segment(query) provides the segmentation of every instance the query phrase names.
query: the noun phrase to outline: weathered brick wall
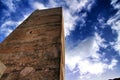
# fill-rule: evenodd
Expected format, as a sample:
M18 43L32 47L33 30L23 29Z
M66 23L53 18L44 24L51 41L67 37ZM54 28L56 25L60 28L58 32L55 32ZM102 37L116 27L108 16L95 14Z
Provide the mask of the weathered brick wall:
M61 40L64 35L63 34L61 35L63 29L62 28L62 9L60 8L55 8L53 9L41 10L37 10L34 12L16 29L0 44L0 61L5 64L7 68L4 74L1 79L2 80L59 80L60 78L60 66L62 50L63 43Z

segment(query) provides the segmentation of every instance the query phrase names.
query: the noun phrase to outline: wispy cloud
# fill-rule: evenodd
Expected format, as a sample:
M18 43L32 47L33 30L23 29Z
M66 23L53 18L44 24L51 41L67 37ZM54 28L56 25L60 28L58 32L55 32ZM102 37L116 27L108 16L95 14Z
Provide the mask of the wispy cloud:
M107 20L107 24L111 26L113 30L115 30L117 32L118 36L115 43L114 44L114 49L119 52L120 55L120 3L117 3L118 0L112 0L111 3L111 5L115 8L113 9L117 9L118 10L114 16L110 17L108 21Z
M35 9L39 9L39 10L48 8L48 7L41 3L36 1L37 2L34 2L30 3L33 8Z
M70 11L71 10L64 9L64 13L63 11L64 15L63 13L64 17L64 22L65 36L66 36L70 35L70 31L74 30L76 24L76 20L77 21L79 17L78 16L74 16L73 18L73 16Z
M90 2L92 1L86 0L66 0L65 3L66 1L66 5L70 8L64 8L64 22L65 32L65 36L69 36L72 30L74 30L76 25L77 21L80 21L82 23L79 25L84 25L85 21L85 17L88 15L86 13L82 14L80 14L81 16L79 19L79 15L73 15L77 12L80 12L83 8L89 10L90 10L92 6L94 3L94 1Z
M6 5L10 12L14 12L16 8L13 2L13 0L5 0L7 1L1 0L4 5Z
M2 24L0 28L1 33L5 33L5 36L7 36L12 32L12 28L11 30L8 26L11 26L16 24L16 22L14 22L10 20L11 21L7 21Z
M113 69L114 66L116 66L118 61L115 59L114 58L111 62L111 63L108 67L109 69Z
M16 28L16 26L20 25L22 22L23 21L31 14L26 14L28 15L24 15L22 20L18 21L14 21L9 19L7 20L1 25L0 30L0 35L3 35L6 37L7 36ZM3 36L0 36L1 37Z
M77 71L78 69L80 75L78 77L82 80L83 80L88 77L90 78L91 76L89 75L99 75L105 72L110 69L110 70L113 69L114 65L115 67L117 63L117 60L116 59L112 59L112 60L108 65L107 60L107 58L104 58L104 55L99 53L100 47L103 47L104 43L104 39L100 37L96 32L95 35L93 37L89 37L77 44L79 45L75 46L74 47L74 48L65 52L67 53L66 56L66 65L69 69L70 71L74 72L75 68L77 68Z
M68 5L72 12L73 11L78 11L78 12L82 10L84 8L88 10L90 10L92 6L94 3L94 1L92 0L66 0L66 4Z

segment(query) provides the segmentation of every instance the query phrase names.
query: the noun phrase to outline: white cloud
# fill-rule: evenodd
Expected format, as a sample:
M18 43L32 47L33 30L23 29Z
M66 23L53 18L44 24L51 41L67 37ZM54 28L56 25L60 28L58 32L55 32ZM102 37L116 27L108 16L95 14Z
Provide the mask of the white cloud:
M99 15L98 14L97 20L100 25L100 27L104 29L106 27L105 18L103 16ZM96 30L97 30L97 29L96 28Z
M66 4L68 5L72 12L73 11L80 11L84 8L88 10L90 10L92 6L94 3L94 1L92 0L65 0Z
M14 30L7 28L2 28L0 31L2 32L0 33L5 33L5 36L7 36Z
M15 25L17 23L15 22L10 20L5 22L1 25L0 30L2 34L5 34L5 36L8 36L13 30L8 27L8 26Z
M32 3L31 3L34 9L39 9L39 10L48 8L43 4L39 2L34 2Z
M111 4L114 5L112 4L117 4L115 3L119 0L111 0Z
M10 26L14 26L14 27L19 25L31 14L28 14L24 15L22 20L18 21L16 21L8 20L3 23L0 28L0 34L5 34L3 35L8 36L13 30L14 29L10 28Z
M88 79L88 80L92 78L94 76L95 77L96 76L100 76L108 71L113 70L116 65L118 61L115 59L114 59L109 63L111 64L107 64L101 61L96 61L94 62L88 59L84 59L86 60L80 60L78 64L77 63L79 71L80 75L81 76L78 76L80 80L83 80Z
M74 30L75 25L78 18L78 16L74 16L73 18L73 16L70 12L69 10L64 9L63 16L64 14L64 25L65 29L64 27L65 31L65 36L66 36L70 35L70 31L73 30Z
M73 50L70 50L65 53L67 53L66 56L66 63L68 63L68 65L72 65L75 66L77 62L76 62L70 63L72 62L68 59L71 58L72 61L80 60L90 57L97 59L99 59L101 55L98 53L96 52L99 51L99 47L102 45L104 40L103 40L96 32L94 37L90 37L84 40L77 44L79 45L75 46ZM73 57L77 58L75 60L73 58Z
M57 7L61 5L61 2L57 3L56 0L49 0L48 8L49 7Z
M79 15L81 16L80 19L78 15L75 15L73 16L74 13L77 12L81 11L83 8L89 8L88 10L90 10L92 6L94 1L92 2L89 0L65 0L66 4L70 7L68 9L64 8L63 7L64 11L63 9L64 13L63 12L64 17L64 22L65 32L65 36L69 36L71 32L71 31L75 29L75 26L78 20L83 23L79 24L82 25L86 24L85 23L85 19L87 16L87 14L86 13L82 14ZM89 3L89 7L88 6Z
M114 44L113 48L117 51L118 51L120 55L120 3L115 3L119 0L112 0L111 3L111 5L115 8L113 9L118 9L117 13L113 16L110 18L109 19L107 22L107 24L111 26L111 28L117 32L118 36L116 40L116 42L114 42Z
M107 64L100 62L93 62L89 60L84 60L79 62L79 66L78 66L80 70L81 75L84 75L87 74L85 75L89 74L93 74L97 75L103 73L105 71L103 70L107 68Z
M5 0L7 1L1 0L3 4L5 4L11 12L14 12L16 8L13 2L13 0Z
M114 58L111 62L111 63L108 67L109 69L113 69L114 65L115 67L118 61L115 59Z
M72 11L78 11L76 10L80 11L84 6L85 8L86 4L90 1L86 0L65 0L66 2L66 3Z
M95 0L87 0L90 2L88 2L86 7L89 12L93 6L94 3L95 5Z
M90 10L92 6L94 1L86 0L65 0L66 4L70 7L68 9L64 8L64 14L63 12L64 18L64 22L65 32L65 36L69 36L71 32L71 31L75 29L76 22L79 20L79 21L83 23L80 24L81 26L85 24L85 19L87 15L86 13L82 14L81 15L80 19L78 15L75 15L73 16L74 13L77 12L81 11L83 8L87 8L85 9Z
M13 25L15 23L13 21L9 20L10 21L6 21L6 22L2 24L1 28L4 28L9 25Z
M76 68L77 65L77 68L80 74L79 77L82 80L82 79L84 80L86 77L86 75L89 79L91 76L92 75L100 75L105 72L107 71L105 70L110 70L114 68L116 66L117 62L116 58L115 60L114 58L108 65L106 62L107 59L106 58L103 57L105 56L99 53L98 52L100 48L104 43L103 44L104 40L105 39L102 39L96 32L94 36L95 37L88 37L88 38L84 40L79 43L78 44L78 45L71 49L67 51L66 52L66 56L65 60L66 62L66 66L68 66L69 70L73 71L73 73ZM105 59L103 60L102 60L103 58Z
M10 16L10 12L7 10L2 10L3 14L5 14L5 16ZM2 17L3 21L5 17Z
M95 39L97 43L96 44L103 48L106 48L108 46L102 42L105 42L105 39L101 38L99 34L97 33L95 33Z
M118 0L111 0L111 5L116 9L120 9L120 3L117 3Z

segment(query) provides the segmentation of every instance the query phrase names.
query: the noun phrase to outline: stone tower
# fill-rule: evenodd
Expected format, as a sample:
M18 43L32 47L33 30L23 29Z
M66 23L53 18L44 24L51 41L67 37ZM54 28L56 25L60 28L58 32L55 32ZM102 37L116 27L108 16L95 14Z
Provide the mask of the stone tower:
M120 78L116 78L114 79L108 79L111 80L120 80Z
M64 38L63 23L62 12L62 8L52 8L54 9L38 10L34 11L29 17L12 32L0 45L0 60L1 64L0 69L0 75L2 76L0 79L1 80L64 80Z

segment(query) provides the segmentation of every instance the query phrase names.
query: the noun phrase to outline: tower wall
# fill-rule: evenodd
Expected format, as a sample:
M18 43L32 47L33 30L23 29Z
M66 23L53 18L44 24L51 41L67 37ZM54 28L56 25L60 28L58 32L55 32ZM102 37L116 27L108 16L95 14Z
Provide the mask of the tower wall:
M11 33L0 45L0 61L6 66L6 70L0 80L64 80L64 37L62 13L62 8L52 8L54 9L38 10L34 11L28 18Z

